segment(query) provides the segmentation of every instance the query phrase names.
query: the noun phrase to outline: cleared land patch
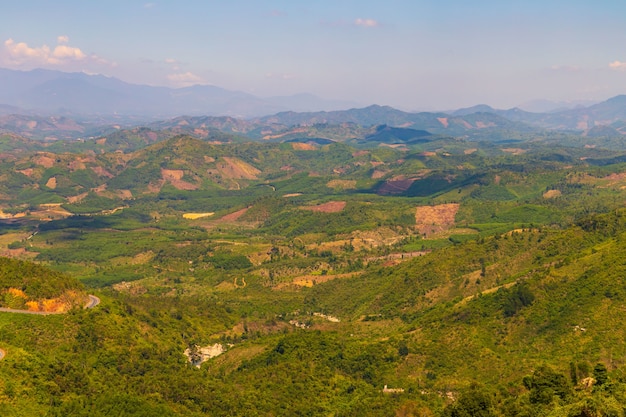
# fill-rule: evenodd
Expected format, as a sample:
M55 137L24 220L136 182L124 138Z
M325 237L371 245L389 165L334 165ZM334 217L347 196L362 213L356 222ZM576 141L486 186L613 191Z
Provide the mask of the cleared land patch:
M346 201L339 201L335 202L330 202L314 206L309 206L301 207L301 209L325 213L335 213L340 212L344 209L346 205Z
M226 215L221 218L220 220L227 222L231 222L236 221L247 212L249 208L247 207Z
M261 171L249 164L237 158L231 157L222 157L220 163L217 164L217 168L223 177L233 179L245 179L252 180L257 179Z
M543 195L544 198L549 199L558 197L562 195L562 194L560 190L548 190L550 191L546 191Z
M416 226L420 233L427 235L431 235L449 229L455 225L455 218L460 206L458 203L449 203L432 206L421 206L416 208L415 218L416 220Z

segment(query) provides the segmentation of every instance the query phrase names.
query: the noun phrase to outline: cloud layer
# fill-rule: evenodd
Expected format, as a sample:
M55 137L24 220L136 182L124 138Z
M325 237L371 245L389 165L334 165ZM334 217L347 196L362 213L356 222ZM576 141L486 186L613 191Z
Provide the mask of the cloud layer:
M53 49L47 45L37 46L30 46L24 42L17 42L11 38L8 39L4 42L0 51L0 65L13 68L58 67L62 67L78 63L94 63L100 65L114 65L96 55L88 55L79 48L68 45L70 37L63 35L57 37L57 44Z

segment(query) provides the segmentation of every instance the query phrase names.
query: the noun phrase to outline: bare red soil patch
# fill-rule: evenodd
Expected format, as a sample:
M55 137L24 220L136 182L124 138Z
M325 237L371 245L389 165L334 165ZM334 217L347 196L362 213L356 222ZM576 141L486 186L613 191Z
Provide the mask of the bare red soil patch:
M459 208L459 203L450 203L433 206L423 206L417 207L415 216L416 220L416 226L419 231L424 234L429 235L443 231L453 227L455 223L455 217Z
M307 143L292 143L292 148L295 150L315 150L318 148L317 147L311 144Z
M249 208L248 209L247 207L242 209L224 216L219 220L223 221L230 222L236 221L247 212Z
M314 206L310 206L302 207L302 209L307 210L318 212L329 213L333 213L340 212L344 209L346 205L346 201L341 201L337 202L330 202Z
M383 195L389 195L400 194L408 190L411 186L415 180L406 178L397 177L390 180L381 185L378 190L378 194Z
M161 169L161 172L163 180L170 182L174 187L180 190L194 190L198 188L198 186L194 184L182 180L184 174L184 170L173 170Z
M34 159L35 163L46 168L50 168L54 166L54 159L42 154L38 156Z

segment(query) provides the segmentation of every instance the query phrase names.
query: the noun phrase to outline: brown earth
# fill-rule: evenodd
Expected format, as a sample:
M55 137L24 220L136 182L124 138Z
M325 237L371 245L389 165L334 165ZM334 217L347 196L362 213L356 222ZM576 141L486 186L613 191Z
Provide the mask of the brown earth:
M544 198L549 199L558 197L562 194L560 190L547 190L543 195Z
M407 191L411 186L415 180L411 178L396 177L387 181L378 189L377 193L380 195L389 195L400 194Z
M335 279L346 278L351 278L360 274L358 273L344 273L346 274L324 275L309 275L301 276L294 278L292 282L286 282L280 283L273 287L272 288L276 290L283 289L287 287L293 286L302 287L311 287L316 284L327 282Z
M315 150L318 148L317 147L311 144L307 143L292 143L292 148L295 150Z
M162 178L165 180L171 181L175 181L180 180L182 179L184 175L184 171L182 170L175 170L161 169Z
M346 201L340 201L336 202L330 202L314 206L310 206L300 207L304 210L308 210L317 212L330 213L335 213L340 212L344 209L346 205Z
M163 180L169 182L176 188L180 190L195 190L199 187L197 185L181 180L184 176L184 170L175 170L161 169L161 172Z
M448 229L454 226L455 217L460 205L457 203L450 203L433 206L423 206L417 207L415 216L416 220L416 226L420 233L427 235L431 235Z
M46 183L46 187L50 188L51 189L55 189L57 185L57 182L56 177L50 177Z
M49 157L44 154L39 154L34 160L35 163L44 167L45 168L50 168L54 166L55 161L53 158Z
M26 168L28 169L21 170L17 170L17 172L21 173L26 176L29 177L31 177L33 173L33 169L31 168Z
M92 166L91 169L95 174L101 177L113 178L114 176L113 174L109 172L104 168L100 166Z
M249 208L247 207L234 212L224 216L219 220L227 222L232 222L236 221L247 212Z
M89 194L86 192L75 196L70 196L66 198L69 203L72 204L77 203L83 200Z

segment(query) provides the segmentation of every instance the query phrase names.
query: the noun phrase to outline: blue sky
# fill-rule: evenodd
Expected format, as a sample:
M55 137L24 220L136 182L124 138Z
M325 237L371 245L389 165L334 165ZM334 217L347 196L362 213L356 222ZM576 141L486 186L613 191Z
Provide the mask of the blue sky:
M564 100L602 100L626 92L626 1L534 0L519 1L465 0L318 0L229 0L155 0L149 1L27 0L3 3L0 15L0 67L18 69L44 68L105 74L133 83L178 87L196 84L210 84L263 97L307 92L326 98L349 100L363 105L384 104L408 110L450 109L482 103L507 109L535 99Z

